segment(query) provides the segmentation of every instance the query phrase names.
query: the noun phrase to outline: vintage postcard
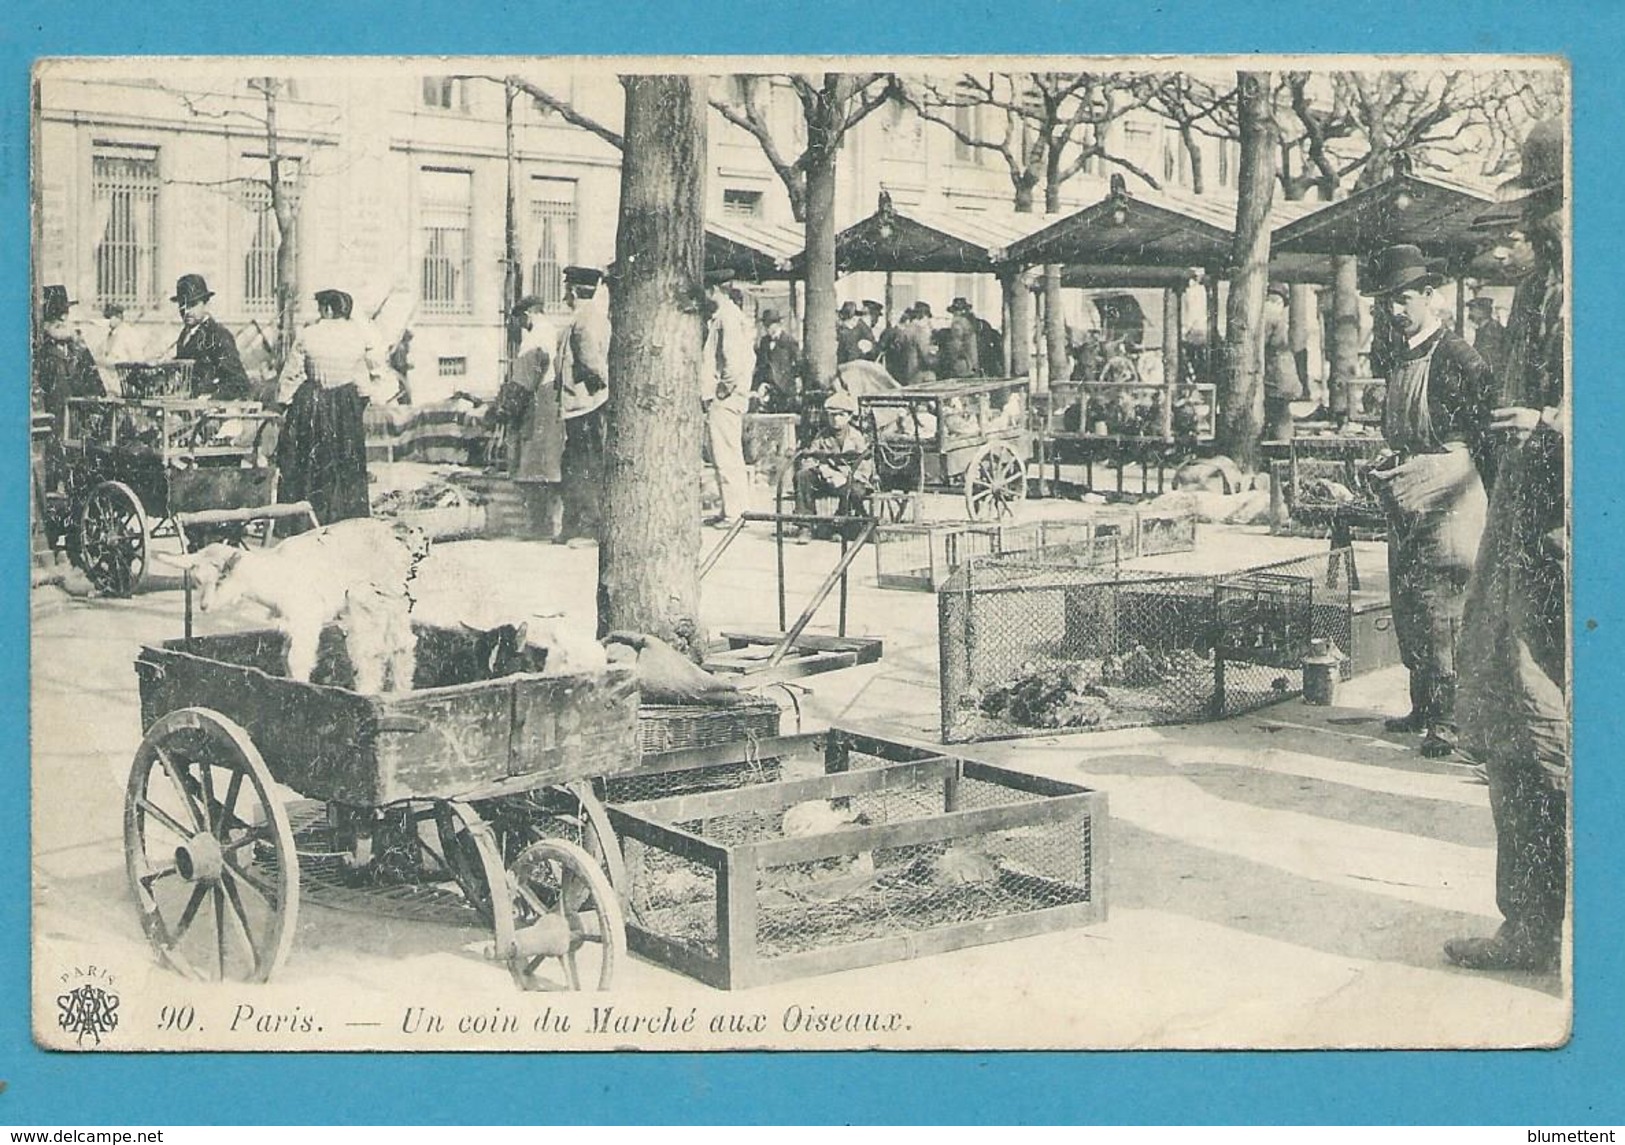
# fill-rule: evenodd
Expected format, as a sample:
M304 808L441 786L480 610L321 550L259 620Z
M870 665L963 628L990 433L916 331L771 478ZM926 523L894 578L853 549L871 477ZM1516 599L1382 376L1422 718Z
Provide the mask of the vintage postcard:
M1278 58L54 58L33 71L31 763L34 1036L46 1048L88 1051L1383 1048L1561 1046L1573 1022L1569 855L1568 68L1552 57Z

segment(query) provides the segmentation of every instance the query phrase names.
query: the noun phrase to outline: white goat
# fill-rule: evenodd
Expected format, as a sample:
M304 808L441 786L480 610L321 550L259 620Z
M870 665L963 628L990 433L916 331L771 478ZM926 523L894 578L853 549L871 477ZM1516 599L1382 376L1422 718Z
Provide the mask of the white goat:
M160 555L160 559L191 573L201 612L250 601L267 608L288 640L288 675L308 682L315 667L321 630L332 621L343 624L359 691L381 690L386 677L396 689L411 688L413 643L408 587L415 568L428 549L423 533L381 520L363 518L341 522L289 538L268 550L242 550L218 542L185 556Z

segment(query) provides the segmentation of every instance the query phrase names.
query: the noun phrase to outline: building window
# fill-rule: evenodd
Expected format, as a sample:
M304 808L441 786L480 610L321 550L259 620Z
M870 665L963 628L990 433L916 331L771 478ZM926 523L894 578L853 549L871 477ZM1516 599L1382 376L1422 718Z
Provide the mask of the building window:
M530 262L530 293L543 299L547 310L558 311L565 308L562 281L562 269L573 262L576 256L578 228L576 200L577 185L575 180L536 177L531 180L530 222L532 258Z
M279 239L279 228L272 205L265 158L250 156L249 161L258 169L247 184L242 199L246 214L245 230L247 241L243 254L243 279L242 300L245 311L252 313L274 313L277 305L277 281L276 258ZM298 206L296 180L285 177L281 182L295 212ZM285 171L295 162L285 157L281 161Z
M761 218L763 214L763 192L756 190L734 189L723 189L723 216L731 218Z
M97 302L118 304L143 308L159 299L157 238L159 202L158 156L156 149L100 148L93 155L93 195Z
M954 107L952 119L955 134L954 157L956 162L980 164L983 150L965 142L965 138L978 139L978 107L973 104L959 104Z
M457 356L455 357L439 357L437 363L437 371L439 377L462 377L467 375L467 356Z
M471 270L472 174L466 171L425 168L420 171L420 224L422 239L421 285L420 296L422 310L428 314L471 314L473 308L470 288Z
M1184 182L1180 178L1180 163L1173 144L1165 142L1163 148L1162 163L1163 171L1162 180L1165 187L1171 186L1179 182Z
M423 105L427 107L464 112L469 110L468 82L459 78L443 76L423 76L421 82L421 96Z

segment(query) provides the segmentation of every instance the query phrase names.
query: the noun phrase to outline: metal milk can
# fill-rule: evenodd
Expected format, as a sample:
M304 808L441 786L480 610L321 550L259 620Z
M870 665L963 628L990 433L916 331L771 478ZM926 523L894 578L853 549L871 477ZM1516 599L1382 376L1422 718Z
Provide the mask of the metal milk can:
M1334 647L1328 638L1315 638L1310 641L1310 651L1302 660L1303 682L1303 698L1306 703L1322 706L1331 706L1335 701L1336 686L1343 658L1339 650Z

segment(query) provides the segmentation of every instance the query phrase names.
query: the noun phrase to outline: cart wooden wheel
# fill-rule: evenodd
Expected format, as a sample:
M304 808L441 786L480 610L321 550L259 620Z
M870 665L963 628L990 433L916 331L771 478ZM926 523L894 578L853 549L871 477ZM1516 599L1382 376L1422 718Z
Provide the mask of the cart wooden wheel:
M511 918L509 912L501 909L493 911L493 898L500 903L505 897L500 894L493 896L492 888L504 888L506 884L502 846L491 826L471 804L458 801L437 801L433 807L441 848L441 857L447 870L469 903L478 913L482 921L493 928L497 939L497 951L505 950L511 942Z
M969 517L976 520L993 519L1011 516L1016 507L1026 496L1026 464L1010 446L1001 442L992 442L982 447L974 456L965 474L965 497Z
M618 896L596 858L581 847L562 839L552 838L537 841L521 853L508 872L512 890L511 942L506 948L508 965L517 985L526 990L607 990L626 955L624 916Z
M80 511L78 544L81 566L91 583L104 594L123 597L131 595L145 580L148 569L149 520L139 499L123 482L105 481L90 491Z
M266 982L287 956L294 934L298 909L298 867L290 821L275 793L268 768L247 734L237 723L209 709L189 708L169 713L153 724L136 752L127 787L124 820L127 872L144 931L161 959L182 974L208 981Z

